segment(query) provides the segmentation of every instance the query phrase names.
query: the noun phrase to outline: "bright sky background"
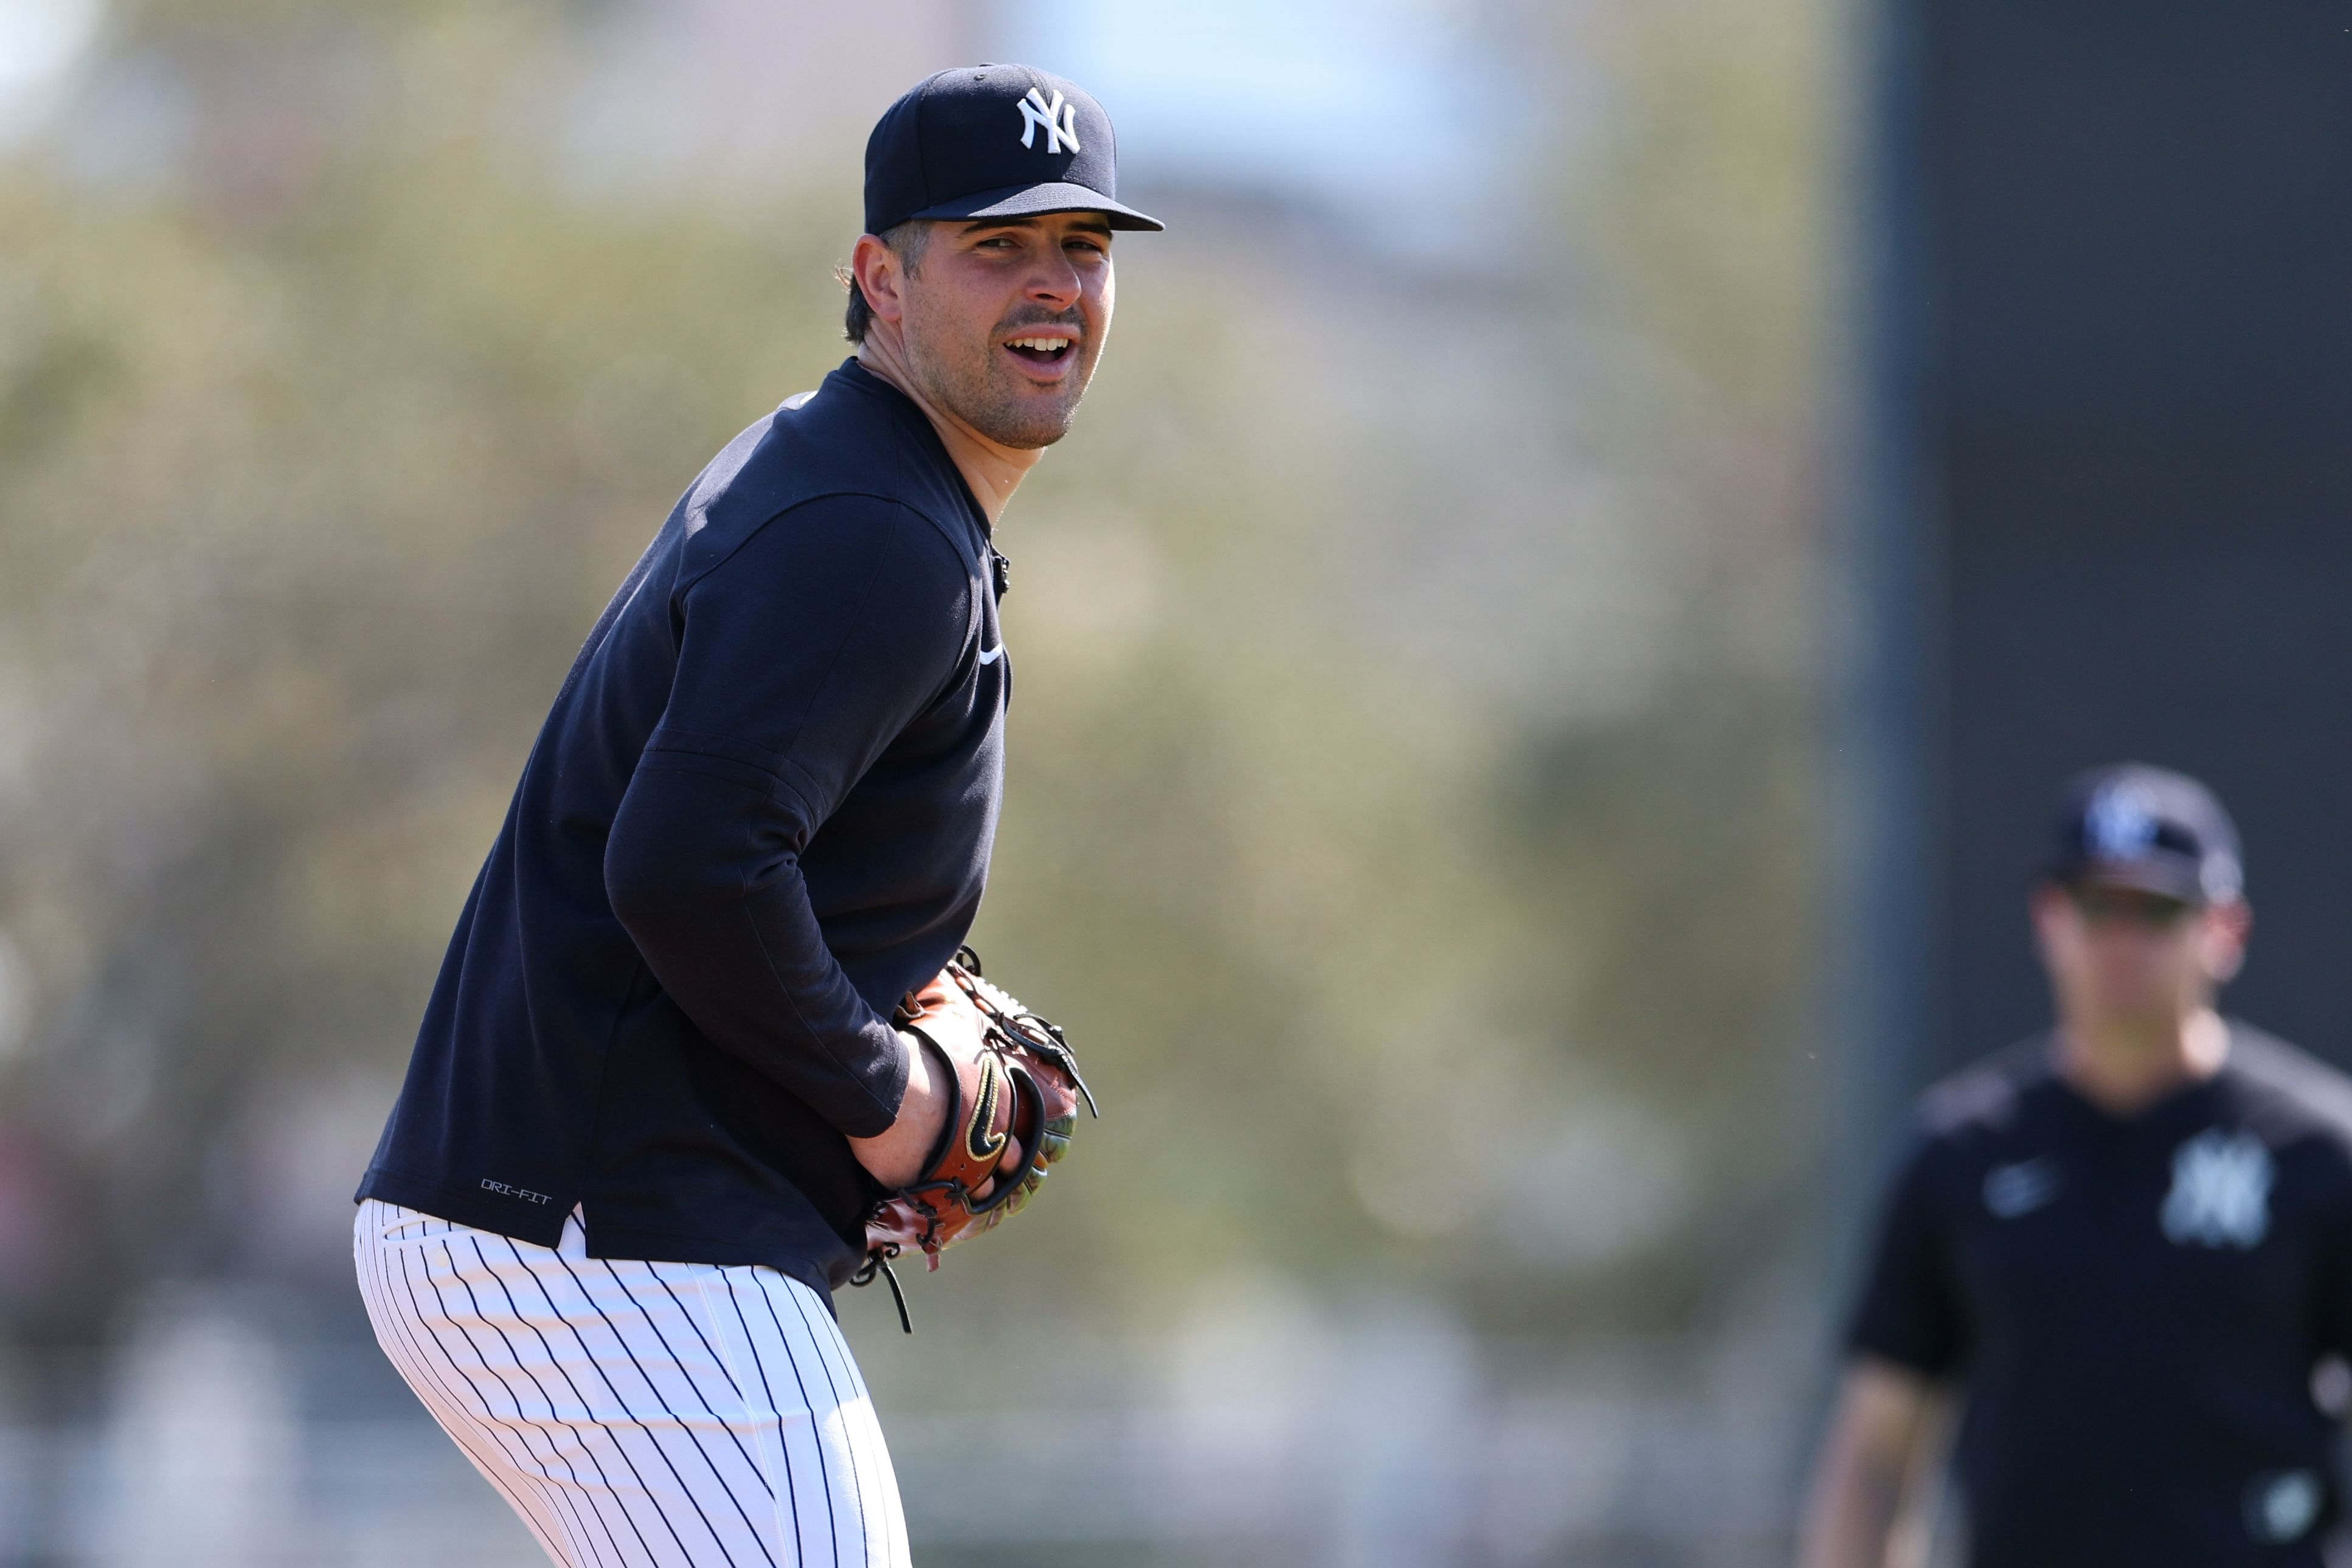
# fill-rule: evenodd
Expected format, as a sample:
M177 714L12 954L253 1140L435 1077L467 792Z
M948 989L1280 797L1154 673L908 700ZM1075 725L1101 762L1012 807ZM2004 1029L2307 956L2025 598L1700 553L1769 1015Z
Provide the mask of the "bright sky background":
M96 37L104 19L104 0L0 0L0 143L11 140L36 126Z
M992 52L1069 75L1103 100L1118 129L1129 192L1208 187L1331 209L1403 252L1444 251L1466 222L1510 213L1534 143L1555 113L1507 56L1507 44L1478 20L1485 0L998 0ZM695 80L710 74L709 51L751 60L775 51L776 0L639 0L612 15L637 20L627 48L591 74L583 99L629 133L593 150L599 166L661 165L665 148L691 163L714 137L765 135L789 147L806 140L803 125L731 127L718 105L692 111L662 65L671 53L686 58ZM73 91L107 18L108 0L0 0L0 146L26 139ZM716 93L720 104L758 104L757 92ZM143 106L110 100L115 120Z
M1318 196L1352 216L1425 227L1497 199L1517 170L1536 121L1532 105L1491 42L1473 30L1475 0L1192 0L1181 6L1152 0L1008 0L1000 27L1012 58L1073 78L1105 103L1119 133L1122 170L1141 188L1160 182L1225 184Z

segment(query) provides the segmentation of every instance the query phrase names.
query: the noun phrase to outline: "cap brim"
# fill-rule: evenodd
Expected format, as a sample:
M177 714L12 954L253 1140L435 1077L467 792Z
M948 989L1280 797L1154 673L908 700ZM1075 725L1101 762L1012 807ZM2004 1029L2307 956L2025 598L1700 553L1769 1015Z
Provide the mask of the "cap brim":
M1117 202L1087 186L1065 182L1052 182L975 193L910 214L912 219L949 220L1028 216L1071 211L1092 211L1106 214L1113 229L1159 231L1166 226L1159 220Z
M2210 901L2195 867L2168 858L2130 861L2082 860L2055 869L2054 879L2069 885L2097 884L2176 899L2197 906Z

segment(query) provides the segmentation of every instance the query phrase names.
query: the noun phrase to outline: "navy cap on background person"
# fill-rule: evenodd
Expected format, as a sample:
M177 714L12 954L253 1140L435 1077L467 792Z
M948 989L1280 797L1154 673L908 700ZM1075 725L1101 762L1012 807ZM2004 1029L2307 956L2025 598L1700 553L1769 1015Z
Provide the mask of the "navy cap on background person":
M1108 115L1091 96L1067 79L1023 64L991 64L937 72L897 100L879 120L866 143L864 205L866 232L877 235L908 220L1027 216L1067 211L1102 211L1114 229L1161 230L1161 222L1116 201L1116 143Z
M2238 833L2225 809L2209 787L2184 774L2144 764L2126 763L2093 770L2072 779L2063 793L2053 848L2043 873L2062 884L2095 880L2201 905L2240 897L2244 880Z

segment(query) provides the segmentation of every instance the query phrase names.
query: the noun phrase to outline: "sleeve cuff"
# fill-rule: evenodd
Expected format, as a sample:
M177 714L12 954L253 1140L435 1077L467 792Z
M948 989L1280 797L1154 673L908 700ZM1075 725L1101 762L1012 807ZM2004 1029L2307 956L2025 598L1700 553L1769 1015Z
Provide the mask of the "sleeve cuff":
M877 1137L894 1124L904 1100L910 1071L909 1038L885 1020L878 1020L876 1028L887 1046L877 1040L873 1071L864 1079L857 1106L828 1118L845 1136L856 1138Z

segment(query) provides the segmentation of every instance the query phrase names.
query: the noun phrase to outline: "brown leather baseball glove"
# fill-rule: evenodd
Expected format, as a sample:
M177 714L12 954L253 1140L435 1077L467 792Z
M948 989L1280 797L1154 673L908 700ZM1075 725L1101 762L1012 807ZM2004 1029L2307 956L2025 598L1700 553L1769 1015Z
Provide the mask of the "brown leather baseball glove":
M1026 1205L1067 1149L1081 1099L1091 1114L1099 1115L1061 1030L983 978L978 955L966 945L933 981L903 999L893 1019L945 1066L957 1097L917 1180L878 1202L866 1216L867 1259L851 1283L868 1285L878 1271L888 1280L906 1331L912 1331L892 1262L909 1247L920 1249L934 1270L942 1248L992 1228ZM953 1061L929 1028L957 1010L977 1012L982 1049L969 1062ZM1008 1152L1008 1139L1018 1143L1018 1164L1010 1172L999 1169Z

